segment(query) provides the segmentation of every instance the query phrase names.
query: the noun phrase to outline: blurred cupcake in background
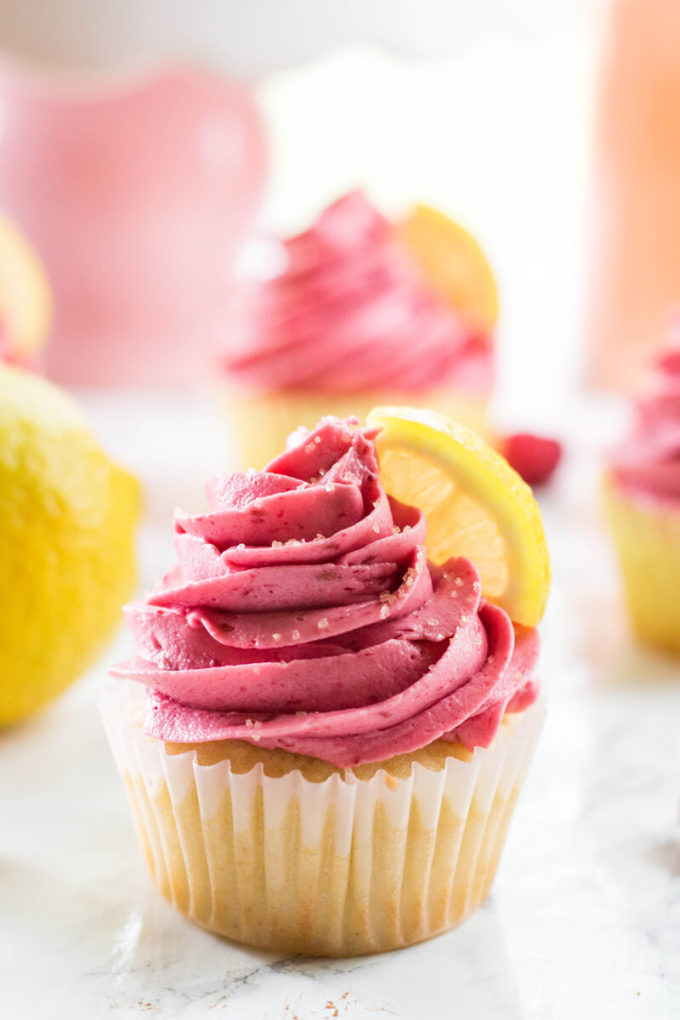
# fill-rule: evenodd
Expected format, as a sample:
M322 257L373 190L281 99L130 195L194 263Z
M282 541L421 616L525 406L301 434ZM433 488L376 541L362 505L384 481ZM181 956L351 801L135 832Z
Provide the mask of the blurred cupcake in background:
M404 404L434 408L485 433L487 407L493 380L493 333L498 305L494 277L483 253L471 235L437 211L418 205L403 222L392 223L359 192L352 192L330 205L304 233L273 244L274 275L260 277L245 288L237 342L224 362L228 413L246 465L260 467L272 458L299 425L311 428L322 415L364 417L375 404Z
M52 300L50 288L44 269L32 247L22 232L11 220L0 214L0 361L31 369L41 366L43 352L52 317Z
M651 391L637 402L633 427L628 437L611 452L604 482L605 508L620 562L629 614L634 632L643 642L680 656L680 417L680 341L676 340L657 360L655 384Z

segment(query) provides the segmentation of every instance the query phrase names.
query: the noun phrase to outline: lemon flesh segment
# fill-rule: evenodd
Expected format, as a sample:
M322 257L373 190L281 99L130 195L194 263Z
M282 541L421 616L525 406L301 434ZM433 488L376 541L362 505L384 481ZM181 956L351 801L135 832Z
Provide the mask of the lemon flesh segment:
M505 609L514 623L534 627L542 618L549 591L550 572L549 557L539 509L529 487L499 454L467 428L434 412L408 408L381 407L373 409L367 417L368 426L380 429L376 442L379 455L381 479L387 492L403 502L421 508L427 520L427 551L432 562L441 563L452 556L465 556L473 562L481 575L483 597Z
M416 260L430 284L443 300L458 312L469 328L484 334L491 332L498 318L499 300L494 274L483 250L475 238L462 226L444 214L426 205L417 204L398 228L399 236Z

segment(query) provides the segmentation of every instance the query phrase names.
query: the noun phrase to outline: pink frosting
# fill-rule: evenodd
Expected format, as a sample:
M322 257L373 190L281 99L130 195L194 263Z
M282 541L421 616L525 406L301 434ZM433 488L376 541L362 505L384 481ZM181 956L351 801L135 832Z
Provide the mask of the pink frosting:
M438 568L427 561L424 545L426 526L422 513L387 496L380 484L372 431L327 418L313 432L296 434L293 445L263 471L217 477L208 484L209 513L175 518L177 562L154 595L125 609L139 655L113 670L114 675L133 679L147 686L146 729L153 737L181 743L233 739L309 755L345 768L411 751L439 738L472 747L490 744L505 712L521 711L535 699L538 643L535 630L515 630L505 611L481 600L479 575L470 561L456 557Z
M448 306L435 296L409 254L395 239L392 225L359 193L351 193L328 207L309 230L281 244L285 270L255 288L250 304L250 331L244 351L228 360L225 368L235 381L266 390L297 389L341 393L388 388L416 392L438 385L454 383L474 390L487 390L491 380L492 352L489 338L472 335Z
M638 401L635 411L635 420L631 435L612 452L610 462L616 477L621 485L632 492L656 499L680 501L680 344L661 354L656 363L656 386L650 394Z

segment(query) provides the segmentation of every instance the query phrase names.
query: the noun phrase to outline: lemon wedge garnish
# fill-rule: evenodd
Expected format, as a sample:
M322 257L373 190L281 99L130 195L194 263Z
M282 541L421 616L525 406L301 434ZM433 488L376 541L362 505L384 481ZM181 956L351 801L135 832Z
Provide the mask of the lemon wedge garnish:
M479 243L465 228L442 213L426 205L419 204L415 206L398 229L398 234L416 260L429 283L444 301L455 309L469 328L484 335L490 333L497 321L499 304L497 287L493 271Z
M367 425L381 429L376 441L379 456L381 480L387 492L403 502L419 507L425 514L428 526L427 543L428 557L437 564L453 556L465 556L473 562L480 574L484 598L504 608L515 623L534 627L543 615L548 595L550 574L549 557L539 509L529 487L501 456L472 431L436 412L404 407L378 407L369 412Z

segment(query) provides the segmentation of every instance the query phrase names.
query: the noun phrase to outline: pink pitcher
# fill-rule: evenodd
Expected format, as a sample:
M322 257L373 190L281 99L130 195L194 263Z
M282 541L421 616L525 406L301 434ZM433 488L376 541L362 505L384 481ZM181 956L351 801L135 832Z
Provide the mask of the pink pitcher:
M175 68L119 82L85 86L55 85L6 68L0 74L0 207L20 222L46 264L55 294L55 322L46 356L48 374L65 384L172 384L194 380L205 374L214 355L228 343L226 321L232 267L237 251L254 216L265 184L265 144L261 120L251 90L205 71Z

